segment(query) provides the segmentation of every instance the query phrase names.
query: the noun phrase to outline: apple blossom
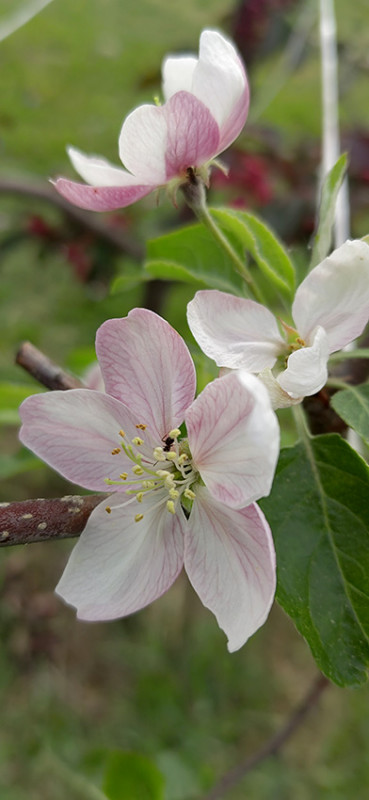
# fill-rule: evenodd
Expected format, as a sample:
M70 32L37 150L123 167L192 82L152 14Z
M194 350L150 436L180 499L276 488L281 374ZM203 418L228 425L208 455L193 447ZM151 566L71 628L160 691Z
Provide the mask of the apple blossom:
M79 619L100 620L119 618L142 608L168 590L183 566L204 605L211 609L228 637L229 651L237 650L266 619L275 592L275 557L269 525L254 501L270 492L279 448L279 428L265 387L256 377L241 371L210 383L195 400L195 368L185 343L166 321L147 309L133 309L126 318L107 320L97 332L96 349L107 393L85 388L28 397L19 409L23 423L20 435L22 442L71 481L95 491L113 491L93 511L55 591L77 610ZM179 427L185 419L187 434L183 438Z
M119 156L127 169L116 167L102 157L88 156L73 147L67 149L76 172L90 185L79 184L60 177L55 183L55 187L67 200L82 208L99 211L110 210L127 206L160 187L166 186L173 195L177 187L190 181L196 174L207 184L210 163L237 138L246 120L249 102L249 88L243 64L232 43L216 31L206 30L201 34L198 59L192 56L166 57L162 67L164 104L160 106L145 104L132 111L123 123L119 139Z
M304 396L315 394L325 385L328 375L327 367L329 354L341 349L361 334L369 318L369 245L360 240L352 240L343 244L311 271L298 287L292 307L292 314L296 329L283 323L284 332L288 334L287 338L281 335L276 319L266 307L254 301L237 297L215 290L199 291L188 305L188 320L192 333L205 353L216 361L218 366L233 369L245 369L258 374L268 388L273 406L277 408L300 402ZM276 366L276 376L270 371Z

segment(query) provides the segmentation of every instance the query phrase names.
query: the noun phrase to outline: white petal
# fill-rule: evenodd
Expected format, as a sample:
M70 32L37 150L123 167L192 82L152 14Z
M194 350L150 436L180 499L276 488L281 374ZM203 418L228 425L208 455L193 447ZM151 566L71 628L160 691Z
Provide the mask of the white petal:
M168 513L164 506L153 511L149 508L153 500L117 508L122 501L122 496L115 495L97 507L90 516L85 529L72 553L56 591L69 604L76 607L78 618L86 620L107 620L125 616L147 605L164 593L173 583L183 565L183 526L186 522L181 516ZM140 511L145 515L140 522L134 522L134 515ZM110 515L105 510L108 503L111 509Z
M192 92L208 107L218 124L222 132L226 129L235 109L237 109L237 120L232 120L233 139L237 136L243 126L247 115L249 98L247 80L243 65L233 44L226 38L216 31L206 30L200 36L199 59L193 75ZM228 135L223 143L222 150L230 143ZM238 108L239 100L242 100L242 107Z
M262 305L254 301L241 298L216 290L199 290L187 307L188 324L201 349L221 367L242 368L252 372L259 372L268 367L272 367L275 363L277 356L285 350L286 345L280 334L276 320L272 313Z
M192 91L193 72L199 60L192 56L173 56L164 59L162 67L162 92L166 101L176 93L183 90L190 92Z
M128 170L136 176L141 182L154 185L164 184L166 180L166 171L165 160L167 137L167 125L164 108L146 104L140 106L130 113L123 123L119 139L119 152L121 160Z
M327 379L328 343L326 332L323 328L318 327L314 333L313 338L313 342L311 346L304 347L294 352L289 356L286 369L276 378L283 390L289 393L295 398L312 395L319 391L325 384Z
M193 462L210 492L215 498L233 508L240 508L269 493L271 486L279 450L279 429L276 416L272 410L267 390L256 377L243 371L235 371L208 384L188 410L185 417Z
M255 504L239 510L229 509L212 498L202 486L198 491L190 515L188 532L185 538L185 568L189 578L204 605L214 613L220 626L228 636L228 648L231 652L239 649L256 630L265 622L273 600L275 589L275 556L271 532L263 514Z
M369 318L369 246L363 241L355 240L346 242L310 272L297 290L292 309L293 316L300 335L306 340L310 340L312 333L319 324L324 328L328 337L328 345L330 353L342 348L361 334Z
M88 184L98 187L113 187L137 185L139 181L132 175L122 168L116 167L104 158L97 156L88 156L81 151L72 147L68 147L67 151L74 168L78 173Z
M295 398L282 389L281 385L275 377L270 369L264 369L258 376L268 391L271 403L273 409L284 408L300 403L303 399L303 396Z

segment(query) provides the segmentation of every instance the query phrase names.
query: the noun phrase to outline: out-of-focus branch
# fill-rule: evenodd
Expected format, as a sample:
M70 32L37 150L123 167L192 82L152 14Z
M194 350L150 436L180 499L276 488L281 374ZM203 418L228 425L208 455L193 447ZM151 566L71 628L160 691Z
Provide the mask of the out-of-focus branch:
M29 342L24 342L20 347L16 355L16 363L22 367L40 383L48 388L52 390L66 390L79 388L83 388L83 383L78 379L70 375L63 370Z
M83 496L72 495L54 499L46 499L40 498L16 502L0 503L0 547L37 542L76 537L81 534L92 511L104 499L104 495L94 495Z
M0 503L0 547L51 540L76 537L81 534L92 511L104 498L104 494L83 496L69 495L61 498L51 499L39 498L16 502L6 502ZM21 346L16 356L16 362L21 366L43 385L52 390L67 390L84 387L80 381L63 370L29 342L25 342Z
M272 755L276 755L285 743L294 733L303 722L307 715L317 702L325 688L330 685L328 679L324 676L320 674L312 684L303 700L292 713L282 728L273 736L254 754L248 757L243 761L223 776L223 777L202 800L220 800L254 768Z
M15 194L36 199L53 205L60 209L67 217L95 235L104 240L114 247L138 260L142 259L144 255L144 250L142 246L122 231L118 231L106 225L103 220L92 212L86 212L70 204L55 191L52 187L47 184L40 184L36 182L31 183L13 179L0 178L0 194Z

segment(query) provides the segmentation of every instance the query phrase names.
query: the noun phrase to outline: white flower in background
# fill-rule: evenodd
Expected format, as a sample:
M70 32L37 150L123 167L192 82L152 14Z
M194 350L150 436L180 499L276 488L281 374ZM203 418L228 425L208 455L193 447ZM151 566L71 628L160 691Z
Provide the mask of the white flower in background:
M268 309L259 303L214 290L199 291L188 305L188 320L191 331L204 352L216 361L218 366L233 369L245 369L258 374L269 390L273 406L277 408L300 402L304 396L313 395L323 387L328 377L328 358L330 354L343 348L361 334L369 318L369 245L360 240L352 240L345 243L311 271L298 287L292 307L293 327L282 323L284 337L280 331L276 318Z
M174 194L176 187L189 181L192 174L199 175L207 184L211 162L237 138L245 123L249 105L249 88L243 64L233 44L218 32L206 29L200 36L199 58L188 55L166 58L162 66L164 105L144 104L132 111L123 123L119 139L119 155L126 169L114 166L102 157L88 156L73 147L67 149L75 169L89 186L61 178L55 181L56 190L73 204L89 210L104 211L128 206L158 188L165 186Z

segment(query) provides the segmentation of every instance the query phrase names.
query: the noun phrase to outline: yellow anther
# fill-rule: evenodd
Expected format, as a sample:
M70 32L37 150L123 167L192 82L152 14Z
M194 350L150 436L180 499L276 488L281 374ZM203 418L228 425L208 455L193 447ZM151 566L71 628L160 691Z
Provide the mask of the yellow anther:
M171 451L166 453L166 460L172 461L173 462L176 460L177 456L175 452L171 452Z
M106 508L105 509L108 514L112 513L111 512L111 508L110 506L106 506Z
M178 464L181 466L188 461L188 457L187 454L183 453L179 456L178 460Z
M147 426L146 424L140 423L136 425L136 428L143 431L146 430Z
M168 500L166 504L166 507L168 511L172 514L175 514L175 506L173 501L172 500Z
M169 471L160 469L156 471L156 475L160 478L166 478L171 474Z
M191 499L191 500L195 499L196 495L191 489L187 489L184 491L184 495L187 499Z
M128 476L128 473L121 473L119 477L123 480L126 480Z
M135 475L140 476L144 474L144 470L138 465L135 465L132 469L132 471Z
M155 483L154 481L146 480L147 481L142 481L142 485L143 489L151 489L155 488Z
M136 514L134 518L135 522L138 522L142 520L144 515L142 514Z
M155 460L158 461L165 461L166 459L166 455L165 455L162 447L158 446L153 451L153 455Z
M174 500L179 496L179 492L173 487L174 488L170 488L169 492L170 498Z
M122 429L119 432L119 437L120 435L123 439L124 438L126 434L125 433Z
M180 429L176 428L172 430L171 430L168 435L170 438L174 438L174 439L178 438L181 434L181 433Z
M175 488L175 482L173 476L174 475L169 474L164 480L164 484L167 489Z
M132 443L137 446L141 446L144 443L142 438L141 438L137 436L132 439Z
M139 503L141 503L143 499L143 492L139 492L138 494L137 492L136 498Z
M120 447L117 447L115 448L111 451L112 456L113 455L115 455L120 453L121 451Z

